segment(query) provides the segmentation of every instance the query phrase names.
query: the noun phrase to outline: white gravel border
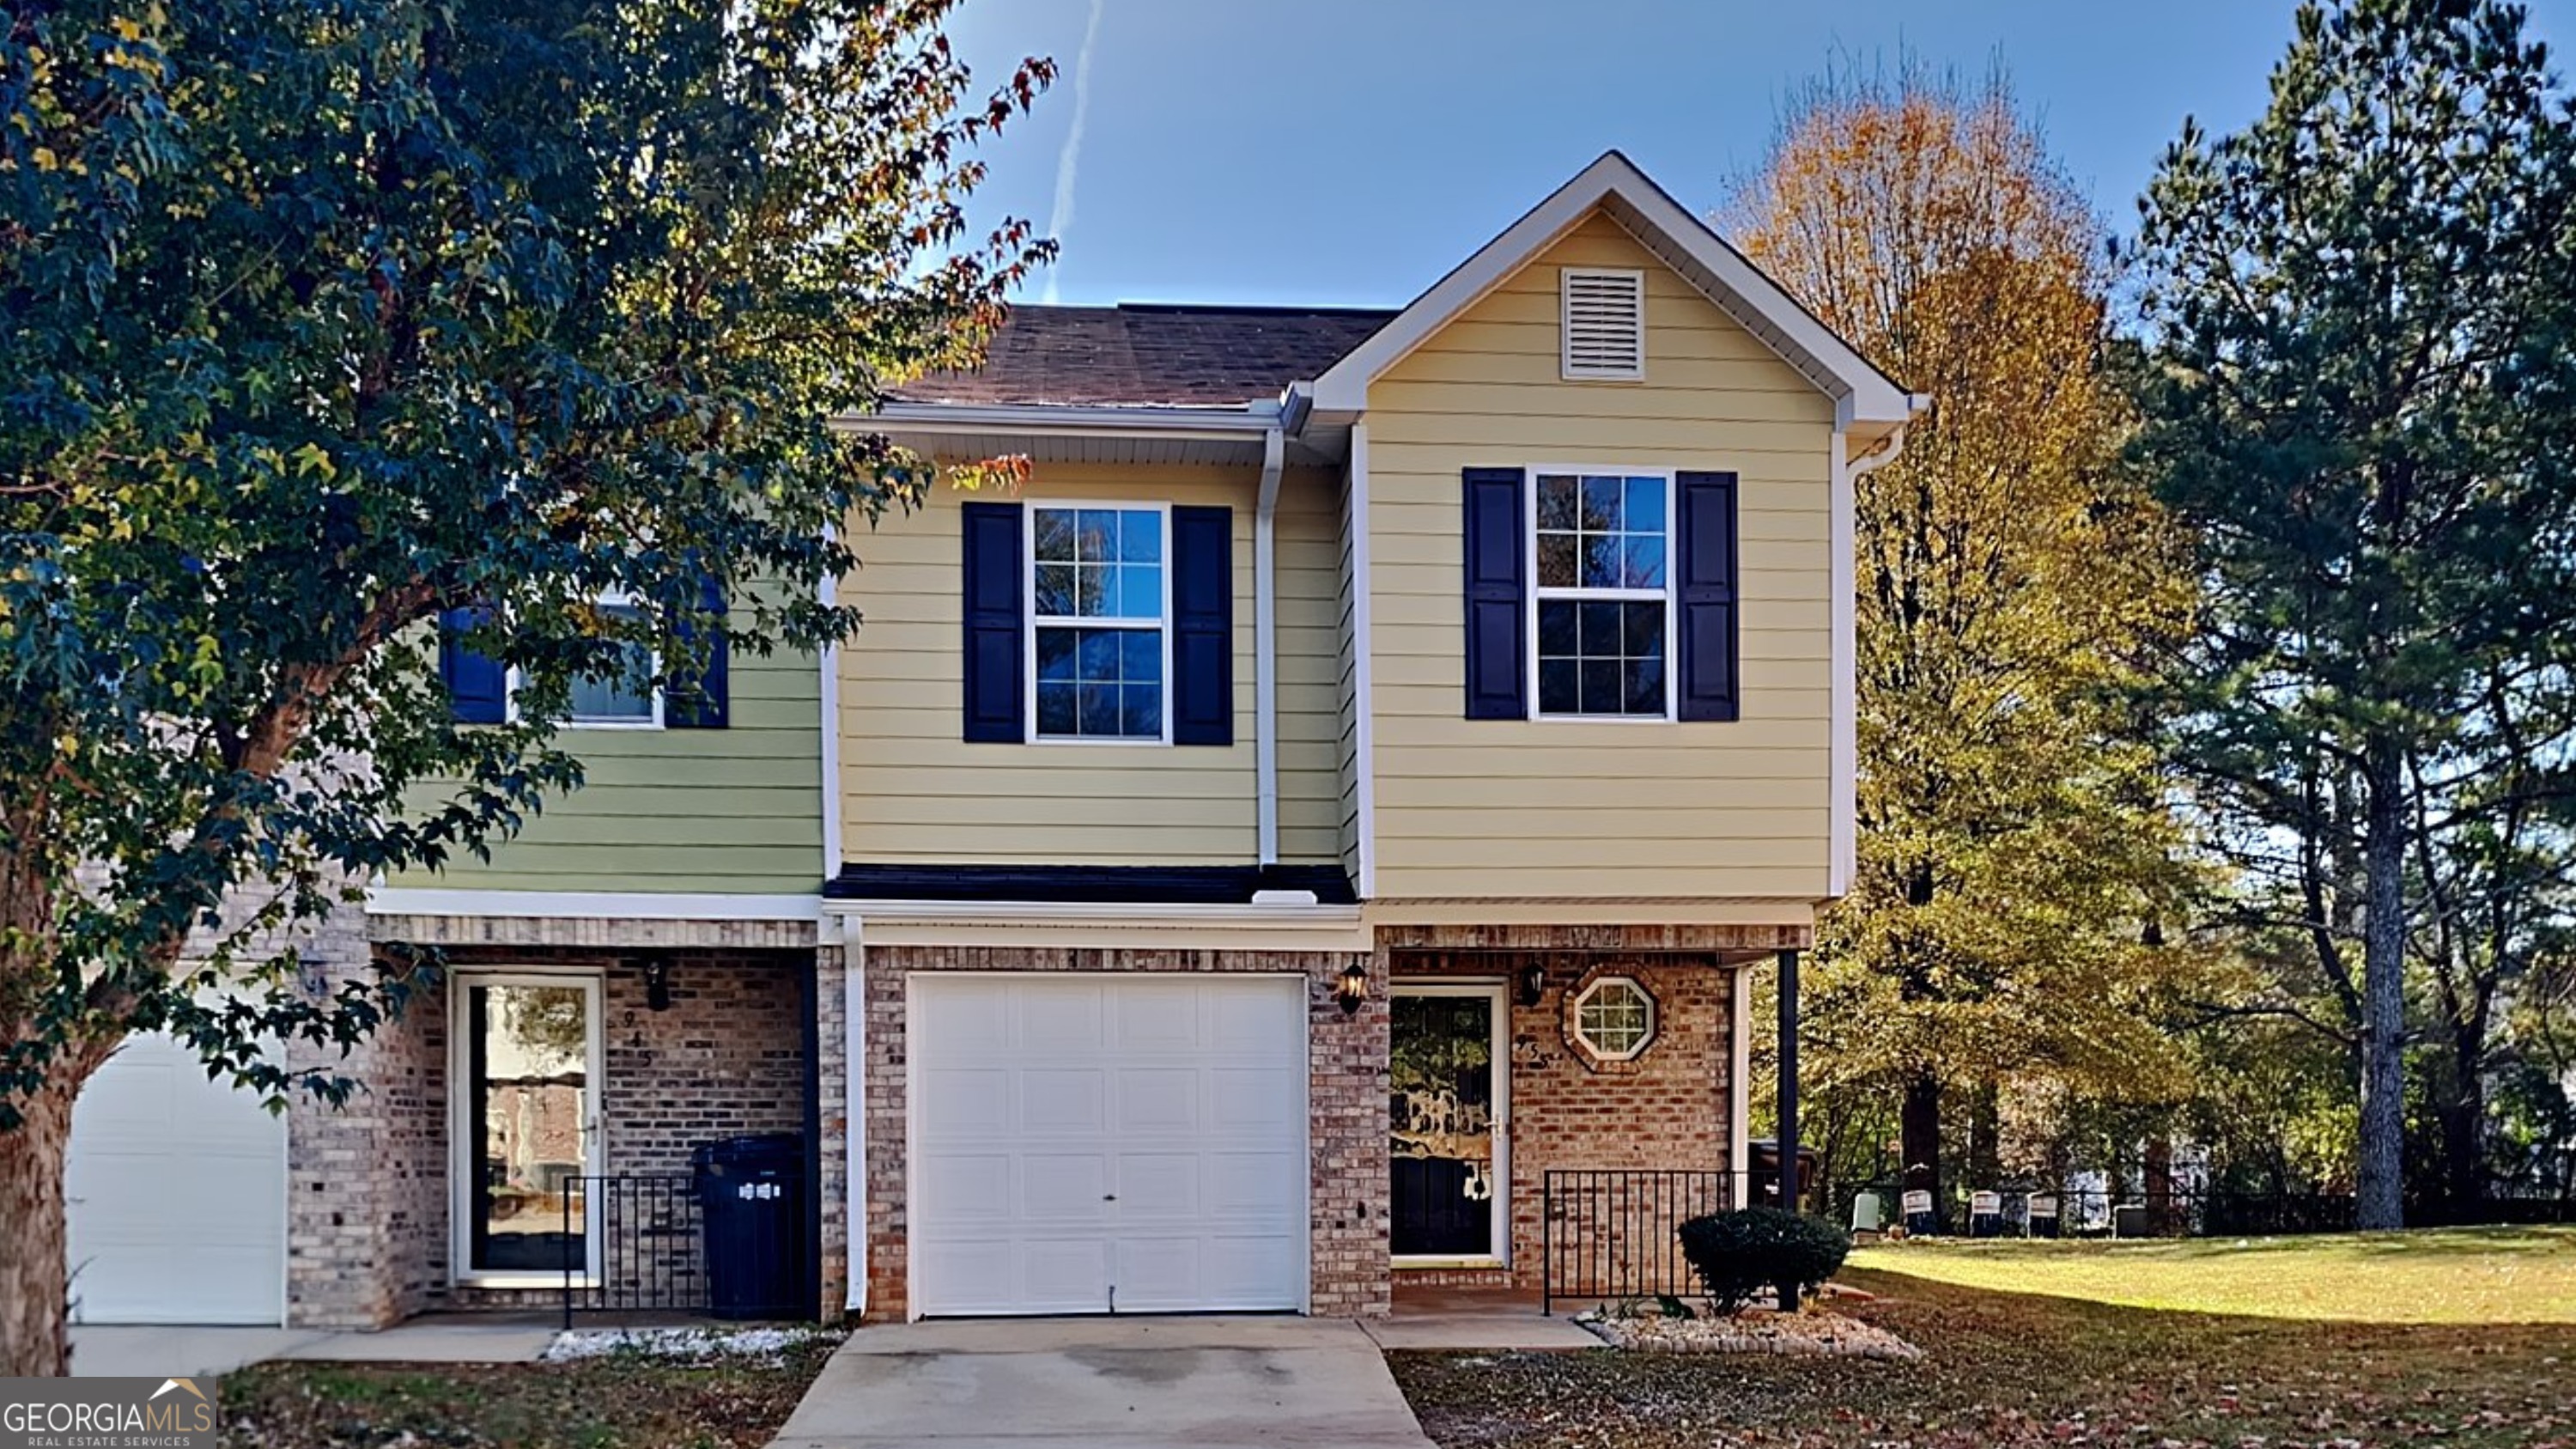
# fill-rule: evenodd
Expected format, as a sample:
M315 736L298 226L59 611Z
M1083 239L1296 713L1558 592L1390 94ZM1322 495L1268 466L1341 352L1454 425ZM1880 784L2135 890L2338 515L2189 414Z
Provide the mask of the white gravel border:
M626 1352L652 1358L683 1359L751 1355L774 1357L807 1342L839 1339L837 1332L817 1327L758 1327L735 1329L689 1326L655 1328L570 1330L557 1333L538 1361L550 1363L574 1362Z
M1614 1347L1628 1351L1686 1353L1748 1353L1844 1357L1913 1362L1925 1357L1919 1348L1883 1328L1812 1307L1791 1316L1767 1310L1750 1310L1731 1316L1704 1316L1686 1319L1656 1315L1621 1316L1585 1315L1576 1321Z

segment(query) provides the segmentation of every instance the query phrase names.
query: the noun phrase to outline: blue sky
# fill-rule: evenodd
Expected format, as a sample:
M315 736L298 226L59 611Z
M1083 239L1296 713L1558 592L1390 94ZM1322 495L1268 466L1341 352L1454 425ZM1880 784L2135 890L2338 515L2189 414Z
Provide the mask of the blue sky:
M1757 162L1789 90L1842 56L1892 59L1903 45L1931 62L1979 72L1999 60L2072 175L2115 227L2129 224L2135 196L2187 114L2232 129L2261 110L2268 71L2291 34L2286 0L1297 0L963 0L950 35L981 81L998 83L1022 54L1054 55L1064 70L1035 113L985 152L994 173L975 203L979 220L1021 214L1064 239L1064 260L1026 296L1081 303L1152 301L1401 305L1604 149L1621 148L1695 210L1715 205L1730 178ZM2576 0L2535 0L2532 27L2557 50L2576 41Z

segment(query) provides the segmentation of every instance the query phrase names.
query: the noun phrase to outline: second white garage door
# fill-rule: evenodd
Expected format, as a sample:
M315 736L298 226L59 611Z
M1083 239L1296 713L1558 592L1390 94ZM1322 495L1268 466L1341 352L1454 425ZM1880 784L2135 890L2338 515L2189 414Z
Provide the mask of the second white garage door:
M75 1321L93 1324L278 1324L283 1310L286 1244L286 1125L254 1095L208 1079L195 1053L162 1033L133 1035L86 1085L76 1102L67 1171L68 1241Z
M1306 982L1301 976L910 975L907 982L913 1207L910 1233L914 1303L923 1315L1299 1310L1306 1304L1308 1221Z

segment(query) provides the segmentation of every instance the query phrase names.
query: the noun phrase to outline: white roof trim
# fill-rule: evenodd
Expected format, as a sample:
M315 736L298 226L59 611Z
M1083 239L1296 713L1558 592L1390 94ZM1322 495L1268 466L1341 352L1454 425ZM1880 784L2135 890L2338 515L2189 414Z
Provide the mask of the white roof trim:
M1276 402L1257 403L1243 409L1084 405L923 403L888 400L876 412L839 418L838 425L850 430L900 436L933 436L969 433L1007 433L1040 436L1149 437L1164 439L1260 443L1268 431L1281 425L1281 406Z
M1918 410L1918 403L1616 150L1606 153L1415 300L1391 322L1325 372L1313 386L1316 409L1354 416L1365 411L1367 385L1477 300L1528 264L1593 211L1601 210L1836 401L1839 424L1903 424Z

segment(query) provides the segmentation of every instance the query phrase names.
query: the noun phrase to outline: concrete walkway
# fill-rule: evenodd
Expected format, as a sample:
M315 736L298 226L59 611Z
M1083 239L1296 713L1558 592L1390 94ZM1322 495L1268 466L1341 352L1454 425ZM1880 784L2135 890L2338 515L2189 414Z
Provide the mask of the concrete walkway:
M891 1325L861 1329L831 1358L771 1449L1070 1449L1431 1449L1373 1342L1355 1323L1283 1316L1198 1318L1011 1320Z
M216 1376L337 1336L323 1331L257 1327L78 1325L71 1327L72 1374L77 1377L113 1377Z
M75 1377L218 1375L271 1359L359 1362L446 1363L503 1363L536 1361L555 1337L553 1324L515 1316L454 1314L421 1317L375 1333L251 1327L77 1325L71 1328Z

